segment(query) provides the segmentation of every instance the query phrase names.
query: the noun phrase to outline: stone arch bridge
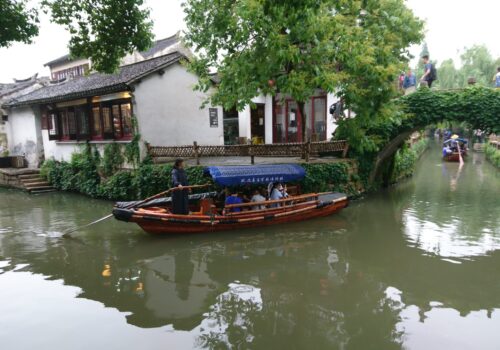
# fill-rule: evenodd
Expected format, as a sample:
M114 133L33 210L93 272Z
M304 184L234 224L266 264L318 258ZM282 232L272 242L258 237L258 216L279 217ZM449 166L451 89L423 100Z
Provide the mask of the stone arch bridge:
M427 88L423 88L415 93L400 98L395 102L405 111L405 117L395 122L391 122L389 140L376 156L374 164L369 179L369 183L374 183L380 176L384 164L393 158L396 152L411 134L430 125L445 121L465 122L473 129L479 129L488 133L500 133L500 89L495 89L479 87L473 87L459 90L431 90Z

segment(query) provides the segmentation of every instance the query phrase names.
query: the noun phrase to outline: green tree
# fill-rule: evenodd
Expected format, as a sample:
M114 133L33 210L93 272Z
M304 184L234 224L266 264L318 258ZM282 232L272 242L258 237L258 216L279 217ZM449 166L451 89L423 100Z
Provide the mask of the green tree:
M461 74L461 78L459 82L459 87L465 87L469 78L475 78L478 85L487 86L491 86L491 81L495 71L495 61L492 56L487 47L483 45L475 45L470 48L466 48L464 52L461 56L462 63Z
M437 81L439 88L444 89L450 89L458 87L458 82L460 78L460 72L455 66L453 59L449 59L442 62L438 69L438 74L439 80Z
M0 34L0 47L8 47L14 42L31 43L33 37L38 34L38 12L34 9L27 8L25 1L0 0L0 15L1 19Z
M281 93L297 101L300 112L304 116L304 102L319 88L327 92L334 92L344 98L348 107L354 109L360 122L371 119L395 93L394 81L409 59L408 46L422 39L423 24L405 5L404 0L308 0L298 1L276 0L187 0L184 5L187 25L186 42L196 52L196 59L190 63L190 69L200 77L197 90L208 91L212 88L211 71L216 70L220 77L220 83L206 102L230 108L234 106L241 109L260 93L274 95ZM303 122L303 140L307 138Z
M99 71L111 73L117 69L121 58L135 50L146 50L152 43L152 23L149 17L149 9L145 8L142 0L42 0L39 4L45 11L50 13L52 21L61 25L68 30L71 36L69 44L71 55L75 57L87 57L92 60L93 68ZM22 42L29 43L38 33L38 10L28 8L26 0L0 0L0 12L2 20L0 28L0 47L6 47L15 42Z

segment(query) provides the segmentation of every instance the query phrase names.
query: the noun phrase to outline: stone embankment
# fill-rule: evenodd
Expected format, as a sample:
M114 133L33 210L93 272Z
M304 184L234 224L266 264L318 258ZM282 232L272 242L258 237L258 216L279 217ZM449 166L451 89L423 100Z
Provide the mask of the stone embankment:
M0 186L11 187L21 189L27 191L31 193L41 193L55 191L55 188L52 186L44 179L40 175L40 169L28 169L8 168L4 168L0 170Z

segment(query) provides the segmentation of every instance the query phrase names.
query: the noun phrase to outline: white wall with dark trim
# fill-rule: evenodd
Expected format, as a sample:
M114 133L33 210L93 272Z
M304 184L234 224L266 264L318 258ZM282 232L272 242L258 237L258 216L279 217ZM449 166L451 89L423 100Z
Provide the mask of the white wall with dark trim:
M30 168L37 168L43 155L43 145L41 133L40 120L37 120L35 113L31 107L19 107L11 110L9 114L8 132L9 150L11 156L25 156Z
M188 72L185 67L177 63L166 68L163 74L155 73L150 75L137 84L133 93L135 110L133 112L137 119L142 140L148 142L154 146L192 145L195 140L200 145L223 145L223 117L222 108L217 107L218 115L218 127L210 127L209 107L199 109L206 95L193 90L198 80L194 74Z

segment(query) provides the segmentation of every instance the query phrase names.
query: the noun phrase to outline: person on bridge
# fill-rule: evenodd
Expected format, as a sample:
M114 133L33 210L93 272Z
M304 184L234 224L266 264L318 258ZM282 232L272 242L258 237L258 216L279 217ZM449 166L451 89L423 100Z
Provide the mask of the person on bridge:
M416 79L415 75L410 68L408 70L404 78L403 84L403 88L405 92L405 96L413 92L415 92L416 88Z
M497 70L497 72L493 79L495 86L495 88L500 88L500 67L498 67Z
M430 61L428 55L424 55L422 58L424 65L424 74L421 78L420 80L426 82L428 87L431 88L433 83L436 79L436 70L434 66Z

